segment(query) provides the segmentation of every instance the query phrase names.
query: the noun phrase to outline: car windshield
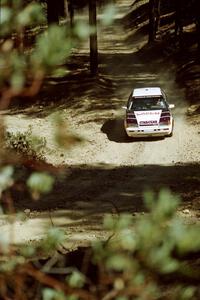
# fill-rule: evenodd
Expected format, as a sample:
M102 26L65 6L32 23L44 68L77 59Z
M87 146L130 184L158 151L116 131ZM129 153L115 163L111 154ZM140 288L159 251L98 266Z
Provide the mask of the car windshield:
M150 97L148 98L132 98L131 104L130 105L130 109L133 110L149 110L160 109L167 108L166 102L165 102L163 98L157 97Z

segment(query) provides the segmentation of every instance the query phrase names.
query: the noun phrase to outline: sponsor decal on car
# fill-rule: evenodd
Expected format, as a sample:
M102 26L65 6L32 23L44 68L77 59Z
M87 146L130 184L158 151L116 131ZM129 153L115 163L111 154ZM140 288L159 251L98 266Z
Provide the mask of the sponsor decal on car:
M141 126L158 126L162 110L153 110L149 111L135 111L135 116L137 120L138 125Z
M149 111L145 112L136 112L137 117L138 116L147 115L160 115L160 111L154 111L150 112L152 111Z
M139 125L156 125L159 123L155 120L150 120L148 121L141 121L140 120Z

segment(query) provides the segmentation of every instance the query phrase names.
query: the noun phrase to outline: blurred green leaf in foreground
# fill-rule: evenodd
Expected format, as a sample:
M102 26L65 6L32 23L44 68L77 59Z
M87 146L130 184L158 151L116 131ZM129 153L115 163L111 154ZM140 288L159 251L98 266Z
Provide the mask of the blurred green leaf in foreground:
M106 243L96 242L93 247L96 262L103 272L102 276L111 276L110 279L113 283L119 278L123 281L122 288L119 293L116 290L116 294L127 296L130 294L138 299L198 299L199 286L200 282L200 272L197 264L190 263L190 259L200 253L200 228L199 224L186 225L176 213L178 206L180 202L179 198L172 194L167 190L161 190L157 197L152 191L145 193L144 198L148 212L144 215L136 218L128 214L123 214L118 217L109 215L104 219L106 228L112 232L111 237ZM168 284L168 292L162 289L163 284Z

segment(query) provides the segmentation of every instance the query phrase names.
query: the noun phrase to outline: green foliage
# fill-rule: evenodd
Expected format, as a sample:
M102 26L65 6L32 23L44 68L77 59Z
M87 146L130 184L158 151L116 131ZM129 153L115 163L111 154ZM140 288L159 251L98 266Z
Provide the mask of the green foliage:
M94 31L90 26L89 28L89 24L86 24L88 23L82 21L78 21L75 26L74 31L75 35L79 37L81 39L85 39L89 37L89 34L94 32Z
M34 257L34 256L36 253L36 247L32 245L24 245L26 246L22 246L20 249L20 255L25 258L30 258Z
M43 153L46 146L46 139L44 138L33 135L31 127L29 127L27 131L13 133L15 132L6 132L5 139L5 147L9 149L15 150L18 153L25 155L34 159L39 159L44 160L44 156Z
M171 237L176 240L176 250L179 254L183 256L189 252L195 252L199 251L200 247L200 239L198 238L199 226L187 226L182 224L180 220L175 219L171 224Z
M58 66L64 63L67 57L69 56L72 45L71 40L66 34L66 29L63 27L59 28L58 26L54 25L53 25L49 27L48 33L44 33L38 37L35 50L32 56L31 57L31 62L34 67L38 70L39 69L51 70L53 67Z
M105 8L103 12L102 24L106 26L108 26L112 24L116 14L116 7L112 4L108 4Z
M6 166L0 169L0 197L1 199L2 192L11 186L12 186L13 182L13 174L14 170L12 166Z
M199 235L200 225L186 225L176 216L176 211L179 201L179 199L166 190L162 190L156 198L155 194L149 192L145 193L145 202L150 212L139 218L135 219L130 215L122 215L118 218L110 216L106 216L105 221L106 228L109 228L114 233L107 243L95 243L94 246L95 259L96 263L102 266L103 261L107 272L116 272L123 282L126 282L122 291L126 296L126 290L135 289L134 295L138 297L137 299L157 299L161 299L164 292L161 287L160 283L170 276L181 277L182 281L179 285L178 289L175 288L177 284L172 281L169 286L174 292L174 299L195 299L194 295L198 285L199 284L195 284L197 278L200 278L200 273L197 267L182 263L182 259L186 256L192 255L200 252L200 237ZM191 285L191 279L194 279L194 285ZM171 299L170 295L165 299Z
M153 218L154 218L158 221L159 217L162 220L166 219L167 220L173 215L175 210L180 202L180 200L177 196L173 195L167 190L162 189L164 190L161 190L158 196L159 200L157 203L157 197L151 192L147 192L144 194L144 198L146 206L151 212L152 219ZM168 199L167 201L165 200Z
M54 25L51 26L42 33L36 36L36 40L30 51L24 48L24 42L26 35L26 29L30 31L31 27L43 24L45 20L42 5L33 1L26 6L22 0L14 1L3 1L1 9L0 35L2 39L0 49L0 89L11 88L10 98L23 92L23 88L31 87L34 82L34 90L30 90L30 95L37 93L42 81L47 74L63 75L64 67L61 66L65 63L67 58L69 57L72 46L72 40L69 31L68 32L65 26L61 27ZM29 91L26 91L27 96Z
M27 53L21 54L21 52L13 48L14 46L13 42L9 39L4 42L0 51L0 68L4 71L0 73L0 88L9 83L9 84L12 89L13 93L20 93L23 89L26 84L32 81L36 81L40 82L44 78L45 74L50 74L55 72L55 69L59 67L66 62L66 58L69 56L71 47L71 41L67 38L66 33L64 28L60 28L52 25L49 29L48 33L44 33L36 39L36 44L35 48L31 53ZM63 66L62 69L62 74L63 72Z
M82 273L77 270L74 270L71 275L70 274L67 278L67 281L70 286L74 288L82 288L84 286L85 282L85 277Z
M186 260L187 257L200 252L200 248L199 225L187 225L183 224L176 214L176 209L179 201L168 191L164 190L159 193L157 198L154 194L147 192L145 197L149 212L137 218L133 218L130 214L126 214L116 217L107 216L105 219L105 224L112 233L111 238L106 242L98 242L93 244L93 259L96 265L101 278L106 278L106 281L97 282L95 289L101 289L105 298L111 293L115 295L115 299L122 300L137 299L194 300L198 299L197 293L200 275L197 265ZM59 249L66 240L65 232L53 227L48 232L44 239L36 245L24 245L21 250L18 256L12 257L12 259L1 262L0 267L1 272L12 272L21 265L26 264L26 259L36 255L38 250L42 253L49 255L55 253L55 249ZM67 296L64 290L44 287L42 294L43 299L79 299L79 295L78 290L85 293L85 287L92 291L94 287L87 275L82 273L80 269L65 267L65 274L71 274L63 277L64 281L71 289ZM45 272L49 272L54 270L55 259L50 259L53 263L47 263L42 270ZM156 219L155 211L159 213ZM89 275L93 279L94 273ZM59 269L59 261L56 270ZM192 243L190 236L194 239ZM175 203L171 203L165 204L172 201ZM73 265L77 262L73 261Z
M0 273L9 273L14 272L17 267L23 265L25 262L25 258L22 256L13 256L11 257L9 258L11 259L6 259L5 261L3 260L0 265Z
M0 48L0 67L3 72L0 73L0 87L5 85L6 82L9 82L11 87L13 87L13 88L16 92L21 90L25 83L26 63L26 57L19 52L15 49L13 49L14 45L12 40L8 39L3 43L1 50Z
M33 2L28 5L21 11L19 13L17 16L17 23L21 26L33 25L44 22L45 20L41 5L38 4Z
M4 1L1 3L0 18L0 36L3 37L7 35L10 35L17 30L17 31L21 29L26 26L30 26L38 24L40 24L45 21L45 20L42 8L40 4L36 3L33 2L29 4L24 6L22 1L20 0L11 0L13 1L6 0L8 1Z
M65 118L62 114L58 113L54 113L56 114L53 114L52 123L53 121L55 133L54 134L56 144L61 148L68 149L73 146L77 144L79 144L84 141L83 140L82 138L70 132L69 127L68 129L68 124L65 119Z
M61 244L66 240L66 236L64 231L59 229L55 227L56 228L52 227L54 228L50 228L45 239L41 241L40 248L41 246L42 251L47 252L48 254L52 251L55 251L59 246Z
M53 289L47 288L45 288L42 293L43 294L42 297L43 295L42 299L45 300L65 300L67 299L65 295L62 291L58 291Z
M46 173L37 172L33 172L27 181L27 186L29 187L33 194L34 195L46 194L49 193L52 189L54 182L54 178Z

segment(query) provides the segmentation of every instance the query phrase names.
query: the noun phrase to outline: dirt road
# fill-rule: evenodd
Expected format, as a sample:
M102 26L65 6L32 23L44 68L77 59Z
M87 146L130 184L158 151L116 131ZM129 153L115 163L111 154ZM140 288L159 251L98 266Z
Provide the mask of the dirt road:
M12 114L7 115L6 119L9 129L13 131L26 130L30 124L33 132L45 137L47 142L46 158L53 164L62 164L66 166L66 171L62 178L58 178L53 193L36 202L20 198L16 199L16 208L26 212L27 219L23 222L15 222L15 241L20 242L42 238L46 229L53 225L64 228L68 237L68 247L76 247L96 238L103 238L107 235L102 229L103 216L107 213L129 212L136 215L144 211L143 198L143 192L147 187L156 191L165 186L181 196L183 203L180 209L180 213L189 222L197 222L200 215L199 211L200 205L200 126L188 121L186 114L188 103L183 90L175 83L175 72L176 66L170 58L163 56L161 52L151 48L146 45L147 36L138 34L135 43L130 43L130 36L134 35L133 31L125 32L120 22L123 15L118 14L118 18L114 25L102 28L99 33L99 76L93 80L87 76L78 81L76 76L64 82L57 84L64 102L57 107L53 104L46 107L36 107ZM160 139L130 140L125 137L123 127L124 110L120 106L125 105L131 89L136 86L161 86L166 92L169 102L176 105L174 112L175 123L174 136L170 138ZM51 121L52 113L60 111L74 133L83 137L85 142L67 151L57 148L53 142L53 125ZM83 62L82 68L87 67L87 49L83 48L80 53L76 53L76 61ZM126 14L132 1L125 1L119 12ZM6 235L8 228L7 221L3 220L2 231Z

